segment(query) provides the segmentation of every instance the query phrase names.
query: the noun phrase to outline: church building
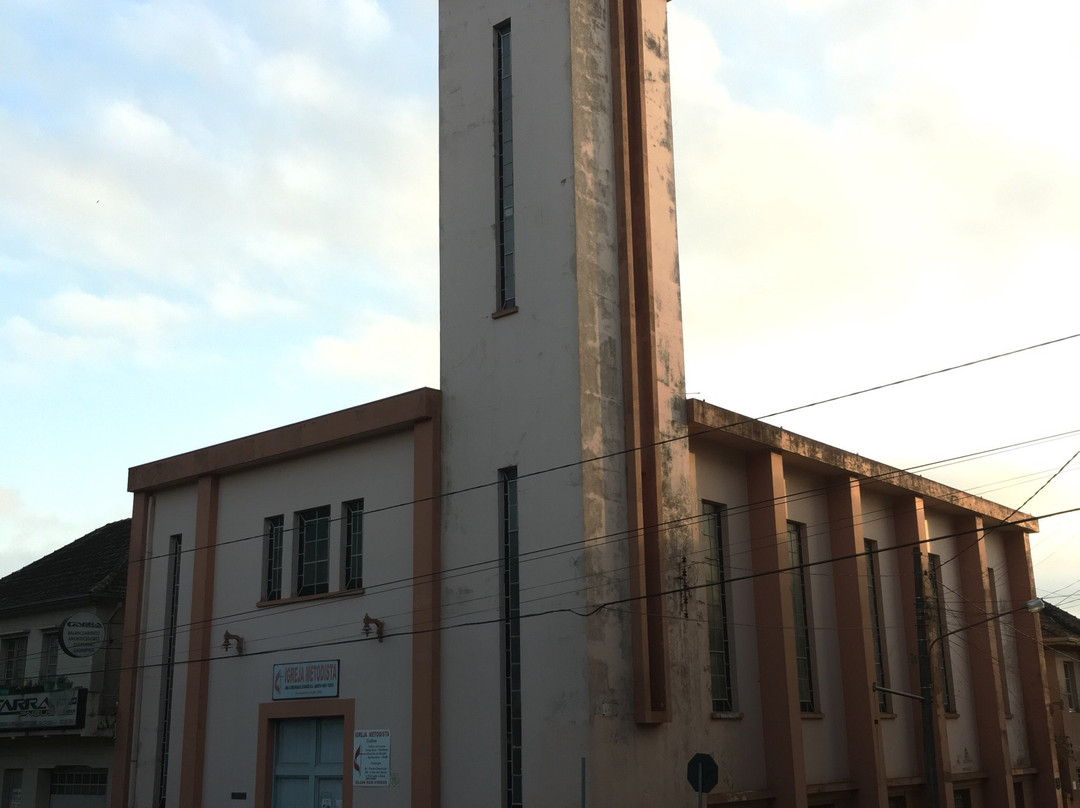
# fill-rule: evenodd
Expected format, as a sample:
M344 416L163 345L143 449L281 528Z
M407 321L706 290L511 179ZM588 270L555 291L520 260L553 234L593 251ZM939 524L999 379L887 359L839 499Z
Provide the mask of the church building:
M420 389L130 469L134 508L111 806L363 808L601 808L692 805L699 797L707 805L1007 808L1062 805L1038 616L1024 608L1035 598L1028 539L1038 525L1024 514L685 395L665 0L440 0L440 390Z

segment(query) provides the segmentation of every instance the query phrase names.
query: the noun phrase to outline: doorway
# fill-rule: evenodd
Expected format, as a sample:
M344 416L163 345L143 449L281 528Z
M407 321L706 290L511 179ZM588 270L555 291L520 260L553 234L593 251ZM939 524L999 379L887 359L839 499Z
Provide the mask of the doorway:
M274 730L274 763L272 793L272 808L342 808L342 792L344 721L338 716L276 720Z

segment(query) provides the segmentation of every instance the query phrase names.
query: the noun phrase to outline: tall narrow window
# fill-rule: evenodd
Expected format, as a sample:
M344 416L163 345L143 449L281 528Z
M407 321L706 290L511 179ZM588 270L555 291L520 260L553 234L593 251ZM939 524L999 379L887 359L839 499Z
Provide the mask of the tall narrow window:
M709 502L703 502L703 531L706 549L706 598L709 644L712 708L713 712L730 712L734 710L734 703L731 670L731 653L729 629L722 526L722 506Z
M182 539L181 535L172 535L170 539L167 624L166 629L162 671L161 710L158 765L157 805L162 808L166 805L168 768L169 764L171 719L176 642L177 634L181 551Z
M343 547L344 559L344 589L359 589L363 587L363 512L364 506L363 499L343 503L344 535Z
M928 554L931 593L934 605L932 611L934 624L938 638L946 638L938 641L940 648L938 656L938 671L941 678L943 705L946 712L954 712L955 708L953 691L951 658L949 641L945 636L948 632L945 610L944 589L940 568L941 563L939 554Z
M1063 662L1064 684L1066 706L1070 712L1077 712L1080 708L1080 701L1078 698L1076 676L1074 663L1070 661Z
M996 577L995 570L991 567L987 567L989 595L991 602L991 612L995 619L991 623L994 632L999 664L999 671L1003 708L1006 716L1011 716L1011 706L1009 692L1006 661L1005 660L1001 621L1002 616L997 593Z
M268 601L280 599L282 595L282 569L284 534L284 515L278 515L266 518L264 526L266 564L265 569L263 598Z
M42 644L39 679L42 684L53 684L58 680L59 634L54 629L42 632Z
M805 526L799 523L788 521L788 537L795 640L795 650L800 708L801 712L814 712L816 708L814 688L814 678L810 626L808 582L804 566L805 562Z
M506 22L495 29L496 83L496 155L498 179L498 231L498 310L513 308L516 304L514 253L515 254L514 219L513 136L512 113L511 32L510 23Z
M330 505L297 512L297 580L296 593L299 596L329 592L329 549Z
M866 553L868 600L870 623L872 637L875 668L875 682L880 687L887 689L889 680L885 652L884 630L882 618L881 582L878 561L879 548L876 541L865 540ZM878 690L878 707L881 712L890 712L889 693Z
M502 557L502 601L501 616L503 628L504 728L505 805L509 808L517 808L522 805L522 725L521 680L520 592L519 575L517 469L508 468L499 471Z
M9 687L17 687L23 684L25 677L25 671L27 652L27 635L20 635L5 637L0 641L0 658L3 668L3 677L0 684Z

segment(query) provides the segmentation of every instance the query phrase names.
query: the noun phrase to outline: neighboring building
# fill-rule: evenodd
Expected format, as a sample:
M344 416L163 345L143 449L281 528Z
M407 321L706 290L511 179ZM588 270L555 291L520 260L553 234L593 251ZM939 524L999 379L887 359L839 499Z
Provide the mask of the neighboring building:
M1049 674L1049 698L1058 763L1067 806L1080 805L1080 678L1080 618L1048 603L1041 616L1047 670Z
M667 65L666 4L661 0L446 0L440 4L441 391L423 389L130 469L134 501L126 643L113 806L578 806L688 805L687 760L704 751L721 763L710 805L922 806L931 774L945 808L1060 805L1038 619L1017 607L1035 596L1026 535L1038 526L1023 514L685 397ZM873 688L919 693L917 582L923 586L937 695L925 729L919 701Z
M113 751L125 587L131 519L124 519L104 526L0 580L0 808L92 808L106 805ZM79 632L75 624L90 615L92 644L76 648L73 640Z

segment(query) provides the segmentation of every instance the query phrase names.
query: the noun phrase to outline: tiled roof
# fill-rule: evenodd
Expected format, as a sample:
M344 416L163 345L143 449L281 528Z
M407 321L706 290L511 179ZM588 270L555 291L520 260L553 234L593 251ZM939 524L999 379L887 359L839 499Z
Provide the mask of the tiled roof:
M125 592L127 572L127 557L131 525L130 517L105 525L0 580L0 612L52 604L82 598L122 598Z
M1056 638L1080 638L1080 619L1058 607L1046 603L1041 614L1041 625L1045 641L1051 641Z

